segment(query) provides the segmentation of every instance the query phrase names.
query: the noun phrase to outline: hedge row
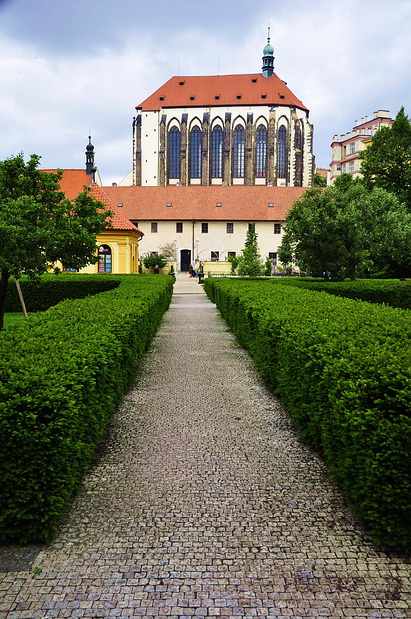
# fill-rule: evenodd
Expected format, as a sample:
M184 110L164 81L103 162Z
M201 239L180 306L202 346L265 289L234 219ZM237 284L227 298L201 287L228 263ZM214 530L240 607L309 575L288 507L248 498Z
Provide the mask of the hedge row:
M44 311L63 300L68 299L77 299L92 295L115 288L119 285L120 281L116 275L107 275L103 274L95 275L91 275L60 273L59 275L49 274L43 276L35 281L31 281L26 277L20 278L20 284L23 295L26 308L28 312ZM5 308L5 312L18 312L22 311L20 300L18 295L17 288L12 278L8 284Z
M366 301L371 303L384 304L394 307L405 309L411 309L411 283L397 280L360 280L339 282L329 281L319 281L302 278L284 278L280 280L272 280L274 284L279 282L288 285L292 285L329 293L338 296Z
M208 279L205 283L206 292L216 304L241 343L248 348L269 388L281 397L301 435L321 453L332 474L355 511L363 520L373 538L394 548L411 549L411 421L410 417L411 385L410 371L411 363L411 325L407 311L342 298L292 286L274 285L270 282L221 279Z
M92 460L95 449L124 393L130 385L138 365L171 300L173 280L170 276L115 276L120 285L116 289L81 300L66 300L43 313L30 316L24 325L0 332L0 541L46 542L53 536L66 507Z

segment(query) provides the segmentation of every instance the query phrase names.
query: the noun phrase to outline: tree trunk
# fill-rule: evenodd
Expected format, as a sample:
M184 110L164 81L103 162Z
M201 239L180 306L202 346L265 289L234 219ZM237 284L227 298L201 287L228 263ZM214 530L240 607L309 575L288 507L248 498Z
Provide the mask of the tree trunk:
M353 281L356 279L356 265L350 264L349 267L348 272L350 280Z
M4 312L5 304L7 289L8 282L10 274L7 269L2 269L1 273L0 282L0 331L3 327L4 323Z

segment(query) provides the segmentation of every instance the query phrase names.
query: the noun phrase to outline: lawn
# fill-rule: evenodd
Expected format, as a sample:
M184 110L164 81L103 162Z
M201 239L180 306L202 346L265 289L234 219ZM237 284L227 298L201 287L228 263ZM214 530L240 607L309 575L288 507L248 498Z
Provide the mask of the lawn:
M14 313L5 313L4 316L4 327L7 328L11 326L14 326L21 323L24 319L24 314L21 312L16 312Z

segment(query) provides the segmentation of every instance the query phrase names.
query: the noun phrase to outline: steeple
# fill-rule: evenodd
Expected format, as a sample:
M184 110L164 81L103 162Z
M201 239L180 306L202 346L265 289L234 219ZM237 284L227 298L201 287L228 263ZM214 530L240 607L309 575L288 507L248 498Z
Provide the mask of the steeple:
M268 26L267 44L263 50L263 58L262 75L265 77L271 77L274 72L274 49L270 43L270 26Z
M89 176L93 174L94 160L94 147L91 142L91 136L89 136L89 142L87 146L86 147L86 172Z

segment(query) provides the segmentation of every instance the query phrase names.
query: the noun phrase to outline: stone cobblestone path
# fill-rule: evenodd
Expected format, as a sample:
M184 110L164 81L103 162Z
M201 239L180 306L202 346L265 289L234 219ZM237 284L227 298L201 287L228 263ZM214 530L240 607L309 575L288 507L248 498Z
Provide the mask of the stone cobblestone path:
M213 305L196 282L179 279L170 308L139 371L136 382L120 408L99 451L98 458L73 503L55 541L48 546L2 549L3 570L0 574L0 618L15 619L98 617L242 617L411 617L410 561L377 547L368 539L335 489L320 459L299 440L280 404L263 386L247 353L237 344Z

